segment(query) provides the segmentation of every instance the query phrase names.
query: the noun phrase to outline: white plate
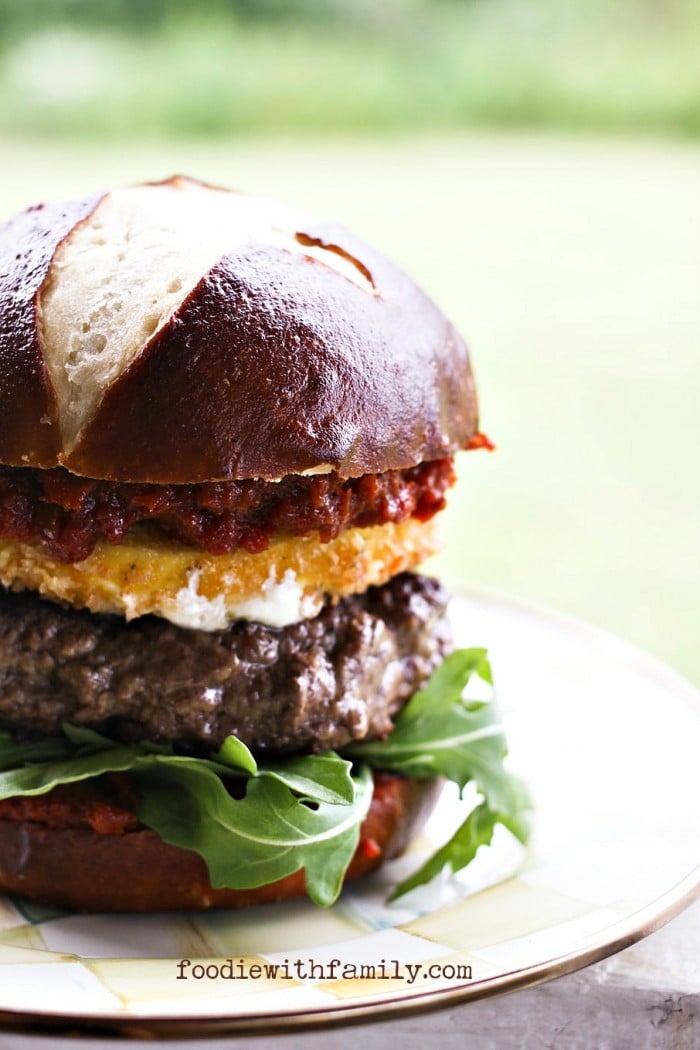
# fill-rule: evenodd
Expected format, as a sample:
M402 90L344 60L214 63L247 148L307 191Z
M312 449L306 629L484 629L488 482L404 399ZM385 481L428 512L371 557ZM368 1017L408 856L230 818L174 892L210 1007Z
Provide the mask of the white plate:
M481 593L453 599L452 616L458 644L489 646L511 748L512 765L527 779L536 802L536 832L526 855L505 832L460 878L445 878L388 907L384 901L391 885L420 861L421 852L445 837L464 804L449 796L409 855L342 897L328 912L299 901L244 911L147 916L77 916L29 907L0 898L0 1018L7 1024L83 1026L127 1033L191 1034L234 1029L274 1029L385 1015L497 993L556 976L604 957L652 931L691 900L700 885L700 832L696 806L700 797L700 700L696 691L672 672L622 642L581 625ZM276 977L255 977L255 965L282 964Z

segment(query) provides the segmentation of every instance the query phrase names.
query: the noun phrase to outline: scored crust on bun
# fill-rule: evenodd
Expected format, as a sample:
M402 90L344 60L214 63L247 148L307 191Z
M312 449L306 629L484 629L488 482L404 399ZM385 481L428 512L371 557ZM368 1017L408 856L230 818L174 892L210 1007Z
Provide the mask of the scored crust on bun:
M61 906L100 910L235 906L307 893L320 904L332 902L344 878L356 877L403 849L427 798L435 796L435 778L374 768L371 777L342 749L388 740L404 706L426 683L450 649L445 593L436 582L408 572L437 550L434 524L454 477L451 458L461 449L488 444L477 431L476 394L466 346L451 324L403 272L340 226L322 223L283 205L178 176L61 205L36 205L0 226L0 581L0 735L0 793L0 889ZM280 805L296 829L289 849L273 849ZM230 842L206 822L216 807L234 815ZM132 893L122 887L147 867Z
M340 226L318 223L290 209L179 177L163 183L127 189L84 201L31 209L4 225L0 253L0 308L7 319L1 333L3 416L0 422L0 458L5 464L44 468L59 465L85 477L178 484L227 479L278 479L285 475L336 471L344 478L405 468L450 454L466 445L476 430L476 394L464 342L440 312L398 268Z

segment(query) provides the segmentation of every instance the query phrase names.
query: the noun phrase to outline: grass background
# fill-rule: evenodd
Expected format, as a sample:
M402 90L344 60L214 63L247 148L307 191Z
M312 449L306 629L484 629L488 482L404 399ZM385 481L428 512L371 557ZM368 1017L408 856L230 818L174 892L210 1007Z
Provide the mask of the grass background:
M700 148L695 145L493 134L377 138L233 139L221 143L117 144L3 142L2 217L34 199L63 196L180 170L226 184L282 197L321 214L339 216L394 257L419 280L461 328L471 345L481 397L483 427L498 444L498 452L463 454L459 482L445 517L447 547L434 567L451 581L491 587L555 606L614 631L647 648L699 682L698 599L700 592L700 295Z
M0 131L56 137L210 137L233 133L441 130L470 127L589 129L687 136L700 136L700 0L139 0L0 0Z

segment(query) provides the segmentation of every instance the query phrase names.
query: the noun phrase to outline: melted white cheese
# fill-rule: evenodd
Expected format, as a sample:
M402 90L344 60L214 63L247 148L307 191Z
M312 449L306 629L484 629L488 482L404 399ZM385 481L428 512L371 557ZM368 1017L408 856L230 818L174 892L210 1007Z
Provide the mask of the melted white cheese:
M173 600L163 604L162 615L171 622L181 627L211 631L223 629L228 625L229 620L223 595L218 595L213 600L199 594L198 589L201 570L197 569L189 573L187 587L179 589Z
M161 615L173 623L184 628L213 631L226 629L234 620L240 619L258 622L275 627L283 627L314 615L320 610L321 599L305 596L293 570L287 569L278 583L273 567L259 595L240 602L226 603L223 593L212 600L198 593L201 570L194 570L189 573L187 587L180 589L173 600L163 607Z

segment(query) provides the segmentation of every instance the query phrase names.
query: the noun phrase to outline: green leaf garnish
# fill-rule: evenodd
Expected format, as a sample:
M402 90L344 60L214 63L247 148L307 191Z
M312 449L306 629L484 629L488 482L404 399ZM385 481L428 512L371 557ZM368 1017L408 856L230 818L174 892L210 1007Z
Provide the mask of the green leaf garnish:
M213 756L214 760L224 765L253 776L257 773L257 763L250 751L244 743L234 736L228 736L224 742L218 752Z
M472 861L480 845L490 845L498 818L496 814L483 803L474 808L450 839L427 860L419 869L396 886L388 900L393 901L418 886L427 883L440 874L448 864L454 872L465 867Z
M502 824L524 844L529 837L531 829L531 801L524 784L512 774L506 774L509 783L506 789L511 796L512 805L509 811L503 813L490 808L486 802L482 802L473 809L447 842L441 847L415 872L400 883L394 890L388 900L393 901L418 886L429 882L436 877L447 867L456 872L466 867L474 858L480 846L490 845L497 824Z
M350 761L339 759L332 751L320 756L311 755L294 757L277 764L266 764L264 771L267 776L277 779L291 790L307 800L337 804L353 804L355 793Z
M244 799L232 799L220 779L205 767L184 769L167 764L156 774L138 778L144 790L138 817L170 844L194 850L205 859L213 887L254 888L289 875L304 867L308 895L320 906L330 905L340 892L343 877L358 844L360 827L371 801L372 781L367 769L356 780L351 802L315 800L313 806L295 795L276 773L263 770L248 782ZM327 761L347 766L338 756Z
M495 826L501 823L523 843L529 838L531 801L525 787L519 779L505 769L503 761L507 753L507 743L495 702L470 700L465 694L474 677L491 686L494 682L485 649L456 650L446 658L423 689L414 695L395 720L395 728L386 740L358 744L346 749L346 753L382 769L392 770L419 778L440 775L454 782L463 790L468 783L473 783L483 800L444 846L393 892L391 900L432 879L448 865L454 873L471 862L480 846L491 843Z

